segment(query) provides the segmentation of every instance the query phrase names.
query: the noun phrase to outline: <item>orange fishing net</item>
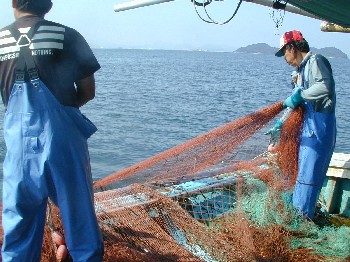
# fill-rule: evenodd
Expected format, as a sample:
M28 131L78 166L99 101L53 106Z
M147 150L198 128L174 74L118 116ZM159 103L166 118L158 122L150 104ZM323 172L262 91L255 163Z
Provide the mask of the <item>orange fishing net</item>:
M138 163L100 180L96 182L94 186L96 190L103 190L116 188L123 184L129 184L132 182L144 183L145 182L150 183L171 182L176 183L197 177L208 175L206 174L199 174L199 172L208 171L224 166L227 172L234 167L236 163L243 160L247 160L255 155L244 155L246 148L243 147L243 142L247 140L280 112L282 111L282 102L280 102L235 120L197 137L163 152L155 156ZM254 145L249 144L249 150L252 154ZM254 141L254 143L258 142L262 145L261 141Z

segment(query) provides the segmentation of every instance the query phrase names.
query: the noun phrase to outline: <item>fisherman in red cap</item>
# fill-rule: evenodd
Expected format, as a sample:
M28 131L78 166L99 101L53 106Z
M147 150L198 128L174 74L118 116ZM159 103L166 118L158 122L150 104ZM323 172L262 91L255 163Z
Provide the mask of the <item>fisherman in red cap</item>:
M95 92L94 74L100 66L84 38L75 30L60 24L45 20L44 16L48 13L52 6L51 0L12 0L16 22L0 30L0 84L3 103L6 109L3 128L7 151L3 166L3 203L2 220L4 235L2 250L2 262L15 261L40 261L48 197L59 207L62 219L65 237L65 243L74 261L102 261L104 246L95 211L91 172L87 140L97 129L88 119L81 114L79 107L94 98Z
M334 149L336 140L336 122L335 111L336 101L335 84L330 63L324 56L310 52L309 44L304 38L301 32L297 30L293 30L283 34L280 40L280 48L275 55L279 57L284 56L286 62L295 68L297 75L296 83L292 93L283 103L283 107L291 110L301 106L304 110L304 119L299 150L298 169L298 175L293 194L293 204L296 208L305 218L310 220L314 219L316 205ZM280 130L286 117L278 121L273 129Z

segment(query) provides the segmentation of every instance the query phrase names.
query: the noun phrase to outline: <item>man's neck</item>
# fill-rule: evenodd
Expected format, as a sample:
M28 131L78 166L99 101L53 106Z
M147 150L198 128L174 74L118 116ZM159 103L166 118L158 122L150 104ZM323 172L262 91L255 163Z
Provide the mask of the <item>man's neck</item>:
M21 18L25 16L37 16L37 15L32 13L19 11L16 9L15 8L14 15L16 20ZM42 16L41 18L43 18Z

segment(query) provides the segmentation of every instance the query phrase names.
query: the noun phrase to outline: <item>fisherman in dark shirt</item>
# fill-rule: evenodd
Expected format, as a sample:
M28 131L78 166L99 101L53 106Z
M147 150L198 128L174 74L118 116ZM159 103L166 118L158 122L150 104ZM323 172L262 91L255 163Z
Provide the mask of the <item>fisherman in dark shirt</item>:
M7 148L6 156L4 161L3 202L2 220L4 235L2 250L2 261L40 261L48 197L59 207L63 223L66 245L74 261L103 261L103 242L95 212L90 163L87 140L97 129L88 119L81 114L78 108L95 97L95 85L94 74L100 67L88 44L76 30L44 19L45 14L52 8L52 0L12 0L16 22L0 30L0 83L2 100L6 110L4 121L4 136Z

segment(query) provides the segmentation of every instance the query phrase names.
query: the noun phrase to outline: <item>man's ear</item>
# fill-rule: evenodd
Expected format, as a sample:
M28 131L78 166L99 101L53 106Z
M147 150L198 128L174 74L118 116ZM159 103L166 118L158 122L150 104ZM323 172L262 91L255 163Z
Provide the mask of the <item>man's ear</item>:
M12 0L12 6L13 8L17 8L17 4L16 0Z

